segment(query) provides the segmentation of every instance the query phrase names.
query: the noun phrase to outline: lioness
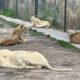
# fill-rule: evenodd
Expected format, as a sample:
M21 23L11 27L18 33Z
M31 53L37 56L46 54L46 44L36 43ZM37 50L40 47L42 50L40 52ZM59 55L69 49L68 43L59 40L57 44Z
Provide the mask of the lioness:
M68 30L69 35L70 37L69 38L71 43L80 44L80 31L78 30Z
M32 18L31 16L31 21L33 26L35 27L42 28L42 27L49 28L51 24L50 23L49 21L40 20L40 19L33 16Z
M10 38L6 39L4 39L0 40L0 45L5 46L13 45L19 43L24 43L28 40L27 39L25 40L23 39L22 34L23 32L26 33L27 29L24 25L18 25L14 30Z
M26 68L26 69L30 68L34 69L35 68L41 68L45 67L52 70L59 71L69 71L73 69L56 69L51 67L47 60L43 55L38 52L26 51L11 51L7 49L2 49L4 50L0 50L0 66L4 67L13 68Z

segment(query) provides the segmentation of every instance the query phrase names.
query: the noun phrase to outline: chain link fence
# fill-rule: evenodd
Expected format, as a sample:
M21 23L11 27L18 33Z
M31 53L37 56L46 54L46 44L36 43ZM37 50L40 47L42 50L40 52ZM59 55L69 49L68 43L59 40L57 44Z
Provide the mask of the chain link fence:
M51 22L52 26L58 29L63 29L64 25L64 10L65 12L64 8L65 4L65 0L38 0L38 17L41 19L45 20L49 20ZM3 14L7 16L15 17L25 20L30 20L31 16L35 15L35 6L36 8L35 4L35 0L0 0L0 14ZM67 17L66 15L67 19L66 17L67 24L66 22L67 26L67 29L79 29L80 27L79 28L80 24L79 25L80 21L80 0L67 0L66 7L67 5L67 12L66 10Z

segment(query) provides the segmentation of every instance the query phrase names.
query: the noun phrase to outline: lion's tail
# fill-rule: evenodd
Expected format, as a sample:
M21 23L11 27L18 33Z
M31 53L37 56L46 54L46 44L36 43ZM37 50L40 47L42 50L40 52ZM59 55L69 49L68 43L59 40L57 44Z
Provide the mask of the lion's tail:
M58 69L60 68L56 69L58 68L53 68L48 64L46 67L51 70L56 71L72 71L72 67L70 70L70 68L66 68Z

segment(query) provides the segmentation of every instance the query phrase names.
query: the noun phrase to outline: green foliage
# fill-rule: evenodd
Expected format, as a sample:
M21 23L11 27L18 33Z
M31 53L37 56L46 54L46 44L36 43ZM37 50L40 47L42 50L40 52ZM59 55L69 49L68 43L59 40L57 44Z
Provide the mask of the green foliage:
M17 17L20 19L21 19L25 20L30 21L31 16L30 15L26 13L26 14L19 16Z
M3 10L0 10L0 14L3 14Z
M59 28L61 25L61 23L54 19L52 25L54 25L54 27Z
M53 13L54 15L53 11L54 13L54 10L47 9L43 11L40 13L44 16L42 16L43 19L47 19L49 16L54 17Z
M3 15L12 17L16 17L16 11L11 9L7 9L9 10L5 10L5 14L1 9L0 14Z
M28 11L27 10L27 14L26 11L23 16L23 14L21 15L16 15L16 11L12 9L8 9L7 11L6 9L4 14L3 10L0 10L0 14L3 15L16 18L17 17L24 20L30 20L30 16L31 17Z

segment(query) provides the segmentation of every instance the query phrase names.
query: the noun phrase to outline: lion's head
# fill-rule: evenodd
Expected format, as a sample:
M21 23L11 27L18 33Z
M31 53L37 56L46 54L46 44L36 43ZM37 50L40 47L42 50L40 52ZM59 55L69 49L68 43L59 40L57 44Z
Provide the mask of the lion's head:
M22 32L26 33L27 31L27 27L24 25L20 25L20 27L19 27L21 31Z
M25 25L21 24L17 26L13 32L13 35L21 35L21 33L26 33L27 31L27 27Z
M36 16L32 16L31 19L31 21L33 21L35 17Z
M32 16L31 19L31 23L32 21L33 26L39 25L40 23L40 19L35 17L36 16Z

